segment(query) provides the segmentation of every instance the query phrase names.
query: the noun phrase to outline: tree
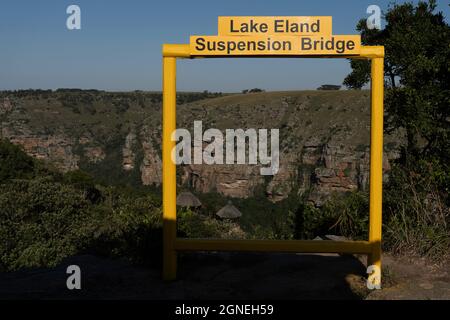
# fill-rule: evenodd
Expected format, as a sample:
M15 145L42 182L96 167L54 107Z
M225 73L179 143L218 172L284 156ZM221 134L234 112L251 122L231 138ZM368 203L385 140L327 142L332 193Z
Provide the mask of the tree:
M420 1L416 4L406 3L390 7L385 15L386 27L382 30L369 30L363 20L358 23L357 28L361 35L363 45L383 45L385 49L385 83L386 133L401 128L406 132L406 144L403 148L401 158L393 164L389 179L384 189L383 206L387 248L398 252L412 250L414 254L439 257L447 253L450 242L449 232L450 204L450 87L449 83L450 71L450 29L441 12L436 12L436 1L431 0L427 2ZM345 78L344 83L348 88L361 89L370 79L370 61L351 61L352 72Z
M441 12L436 12L436 0L431 0L427 2L420 1L415 5L411 3L406 3L390 7L385 15L386 27L382 30L368 30L364 19L357 24L357 30L361 33L363 45L384 45L386 54L385 58L386 96L386 128L388 132L400 127L406 130L407 141L405 156L411 156L436 160L444 166L448 166L450 153L450 116L449 111L450 93L449 79L450 45L450 28ZM370 79L370 61L357 60L351 62L352 72L345 78L344 83L347 87L358 89L365 85Z

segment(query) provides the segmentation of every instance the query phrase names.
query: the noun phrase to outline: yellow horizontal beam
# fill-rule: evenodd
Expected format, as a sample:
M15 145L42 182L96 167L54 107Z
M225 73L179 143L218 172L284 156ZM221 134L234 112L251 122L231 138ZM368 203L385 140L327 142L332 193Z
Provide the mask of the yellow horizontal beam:
M334 55L300 56L298 57L313 58L317 58L321 57L326 58L352 58L356 59L361 58L384 58L384 46L361 46L361 53L358 55ZM216 56L191 56L190 51L190 44L163 44L162 52L164 57L192 58L213 58ZM254 57L252 56L222 56L218 55L217 57L227 58L225 57L233 58ZM275 57L279 58L292 57L297 57L295 56L276 56L270 55L264 56L256 56L259 57Z
M367 241L342 241L320 240L234 240L212 239L197 239L177 238L175 241L175 250L180 251L230 251L265 252L286 252L309 253L353 253L368 254L372 252L372 244Z
M384 58L385 54L384 46L361 46L361 48L360 57L367 58Z
M190 56L190 45L188 44L163 44L162 52L164 57L172 57L189 58Z

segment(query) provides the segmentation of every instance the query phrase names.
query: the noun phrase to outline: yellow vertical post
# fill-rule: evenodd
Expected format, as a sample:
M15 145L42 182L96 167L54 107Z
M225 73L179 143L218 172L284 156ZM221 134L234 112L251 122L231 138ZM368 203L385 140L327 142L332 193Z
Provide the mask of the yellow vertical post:
M163 57L163 139L162 143L163 173L163 276L164 280L174 280L176 277L177 261L177 257L175 249L176 229L176 167L171 155L173 149L176 141L172 141L171 136L176 128L176 57Z
M384 59L381 57L375 57L371 59L371 142L370 165L370 214L369 241L371 244L372 250L368 257L368 266L375 265L375 272L379 273L374 277L375 285L380 285L381 279L381 245L382 223L382 183L383 131L383 110L384 88Z

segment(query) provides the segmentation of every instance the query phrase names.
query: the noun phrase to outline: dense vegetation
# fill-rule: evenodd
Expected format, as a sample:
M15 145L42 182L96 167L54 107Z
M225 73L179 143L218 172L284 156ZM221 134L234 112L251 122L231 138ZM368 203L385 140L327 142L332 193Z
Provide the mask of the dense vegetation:
M253 93L264 92L265 90L258 88L254 88L250 89L246 89L242 90L242 94Z
M99 99L112 100L113 105L122 106L125 100L137 101L143 108L146 100L156 103L162 102L162 92L149 92L137 90L133 92L117 92L113 93L100 90L91 89L87 90L73 88L75 89L62 89L50 90L34 89L22 90L0 91L0 97L14 96L19 98L30 97L41 99L47 99L51 96L58 95L59 101L65 106L74 107L78 104L88 105ZM222 92L210 92L206 90L202 92L177 92L177 103L182 104L204 99L218 97L223 95Z
M40 162L27 156L19 147L11 144L7 141L0 141L0 168L2 169L0 183L0 268L7 270L12 270L25 267L54 265L66 257L81 252L91 252L114 256L123 256L138 262L156 262L160 244L159 230L161 225L160 200L154 195L143 192L132 192L123 188L96 184L90 176L80 171L61 174L47 167Z
M139 188L121 185L107 185L96 180L88 174L79 170L63 174L30 157L19 147L3 139L0 143L0 239L0 267L4 270L15 270L23 267L52 266L69 256L81 253L88 253L125 258L137 263L159 264L161 256L161 198L158 190L143 187ZM202 208L193 210L180 208L178 215L178 231L181 237L212 237L265 239L306 239L329 233L338 233L356 237L363 236L366 229L367 208L363 209L359 204L367 199L356 194L350 195L351 201L344 201L340 198L329 202L322 211L304 204L304 200L293 195L275 205L259 192L257 197L245 199L234 199L234 204L247 212L239 222L221 220L214 215L228 200L217 194L198 194L203 204ZM348 206L349 202L357 204Z
M363 43L367 45L384 45L386 53L385 62L386 94L385 98L386 118L386 133L401 127L406 131L407 142L402 151L402 156L395 164L385 187L384 202L384 214L386 243L390 249L400 252L407 252L436 257L449 252L450 238L449 224L450 220L449 205L450 167L450 28L441 12L436 12L436 1L432 0L427 2L407 3L390 7L386 14L386 27L382 30L368 30L364 19L360 21L357 28L361 33ZM356 60L350 62L353 70L343 82L350 88L359 89L369 81L370 69L370 61Z

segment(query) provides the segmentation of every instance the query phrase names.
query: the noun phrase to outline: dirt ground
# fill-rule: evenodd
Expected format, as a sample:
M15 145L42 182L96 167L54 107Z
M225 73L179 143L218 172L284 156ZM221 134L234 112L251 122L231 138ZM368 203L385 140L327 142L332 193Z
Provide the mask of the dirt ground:
M0 299L358 299L450 299L450 274L444 266L429 265L422 260L417 260L413 263L404 258L395 258L389 255L383 256L383 286L381 290L369 291L366 287L364 257L315 254L194 253L181 256L179 260L178 280L166 283L161 280L161 267L140 267L134 266L125 261L108 259L87 255L73 257L54 268L25 270L9 273L0 273ZM70 290L66 289L67 267L74 264L81 268L82 290Z

